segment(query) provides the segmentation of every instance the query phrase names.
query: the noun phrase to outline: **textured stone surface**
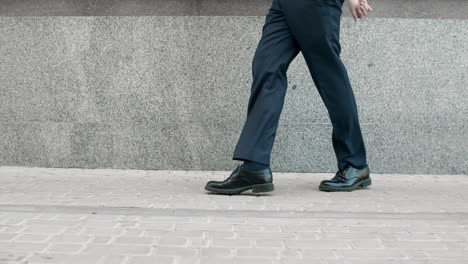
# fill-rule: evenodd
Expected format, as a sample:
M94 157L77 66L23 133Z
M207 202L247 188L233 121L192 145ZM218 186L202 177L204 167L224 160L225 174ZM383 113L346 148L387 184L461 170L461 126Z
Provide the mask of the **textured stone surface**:
M0 141L0 164L22 166L212 170L232 168L232 152L244 122L251 81L251 63L265 17L188 17L0 17ZM342 58L346 65L356 96L371 169L375 172L414 173L467 174L468 150L466 138L468 117L467 69L468 65L468 20L371 18L356 24L348 17L343 17L341 33ZM289 86L272 157L272 166L276 171L331 172L337 168L331 144L331 124L301 54L289 68Z
M212 0L137 0L131 1L121 0L25 0L0 0L0 16L114 16L147 16L170 15L175 16L179 15L202 16L256 16L265 15L271 5L272 0L232 0L228 1ZM365 17L426 18L447 18L468 19L468 2L464 0L415 0L370 0L369 3L374 10ZM345 1L343 12L343 16L351 16L348 5Z
M372 174L373 184L368 188L349 193L327 193L318 191L317 186L320 180L331 177L330 173L274 173L276 191L258 196L246 191L243 195L229 196L208 194L202 189L207 180L223 180L231 171L202 171L79 169L0 167L0 263L99 263L103 264L154 263L269 263L273 264L318 263L418 263L463 264L468 260L468 176L462 175Z
M0 211L19 210L34 212L50 212L56 210L79 212L118 213L122 210L128 213L151 214L198 214L196 210L221 210L210 214L227 216L239 212L247 214L262 210L265 216L287 217L289 215L311 217L316 214L341 214L392 217L392 213L407 213L405 217L410 218L419 215L430 214L426 217L443 217L439 213L450 215L459 213L468 214L467 192L468 182L468 175L379 174L371 172L372 187L348 193L328 193L317 190L320 181L333 177L334 173L284 173L273 171L275 191L264 195L257 195L247 192L239 196L210 195L203 189L208 180L224 180L232 171L137 170L62 168L34 168L2 166L0 170Z

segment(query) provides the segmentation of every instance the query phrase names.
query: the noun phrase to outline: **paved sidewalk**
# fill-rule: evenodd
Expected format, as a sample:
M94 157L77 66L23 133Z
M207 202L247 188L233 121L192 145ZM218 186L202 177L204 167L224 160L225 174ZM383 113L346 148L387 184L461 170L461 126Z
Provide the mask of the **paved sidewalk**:
M133 170L0 167L0 263L103 263L118 264L213 263L217 264L240 263L329 263L438 263L443 264L468 263L468 175L401 175L371 174L373 185L369 188L349 193L328 193L317 191L320 180L332 177L332 173L285 173L273 172L276 191L262 195L245 194L234 196L208 194L203 188L207 180L225 179L231 171L155 171Z

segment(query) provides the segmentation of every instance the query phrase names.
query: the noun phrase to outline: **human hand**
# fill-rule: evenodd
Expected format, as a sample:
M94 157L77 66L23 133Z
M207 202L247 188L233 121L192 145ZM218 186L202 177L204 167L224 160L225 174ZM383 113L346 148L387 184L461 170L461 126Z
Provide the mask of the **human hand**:
M371 6L367 3L367 0L348 0L349 6L351 12L355 22L358 20L356 19L362 19L365 14L366 16L367 12L371 12L372 10Z

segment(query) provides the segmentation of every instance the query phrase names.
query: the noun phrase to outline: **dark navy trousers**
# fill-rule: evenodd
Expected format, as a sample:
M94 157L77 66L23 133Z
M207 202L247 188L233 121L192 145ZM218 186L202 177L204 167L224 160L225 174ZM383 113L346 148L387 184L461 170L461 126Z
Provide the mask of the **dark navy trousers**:
M344 0L274 0L266 16L261 38L256 49L252 64L253 79L247 111L247 117L233 154L233 160L249 160L270 165L270 156L274 142L287 88L287 79L286 72L292 60L301 52L305 60L312 78L327 109L332 125L332 144L337 160L338 169L343 169L347 163L357 168L367 166L365 147L360 127L356 102L346 69L340 57L341 48L339 40L340 26L340 19Z

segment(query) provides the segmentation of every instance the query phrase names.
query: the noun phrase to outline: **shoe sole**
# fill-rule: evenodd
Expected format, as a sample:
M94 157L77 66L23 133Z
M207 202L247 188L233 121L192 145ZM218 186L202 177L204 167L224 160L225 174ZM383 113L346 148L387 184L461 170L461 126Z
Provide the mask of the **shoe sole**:
M340 192L340 191L344 192L348 192L353 191L360 188L364 188L370 186L372 183L371 178L368 178L361 181L360 181L349 187L339 187L323 186L319 186L319 189L322 191L335 192Z
M267 183L265 184L259 184L247 186L241 188L231 189L220 189L214 188L207 186L205 186L205 190L215 193L232 195L239 194L245 191L252 190L252 193L259 193L270 192L274 190L274 185L271 183Z

